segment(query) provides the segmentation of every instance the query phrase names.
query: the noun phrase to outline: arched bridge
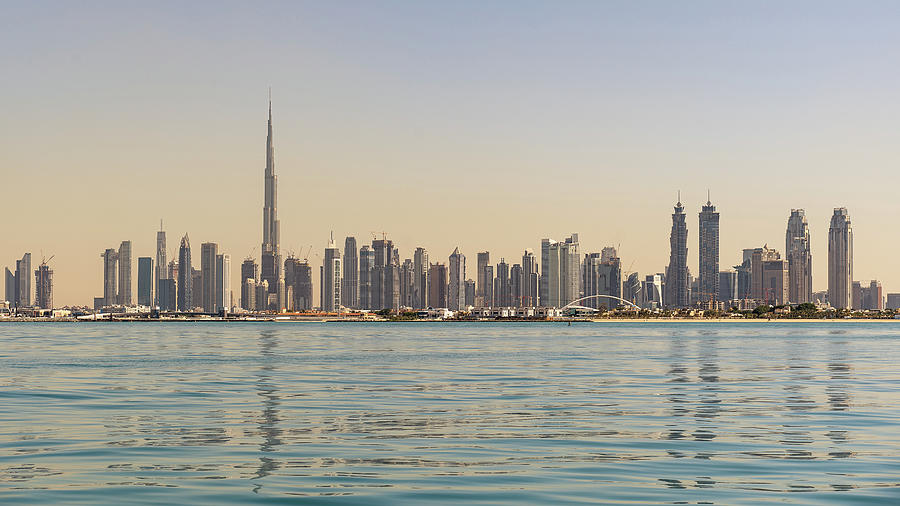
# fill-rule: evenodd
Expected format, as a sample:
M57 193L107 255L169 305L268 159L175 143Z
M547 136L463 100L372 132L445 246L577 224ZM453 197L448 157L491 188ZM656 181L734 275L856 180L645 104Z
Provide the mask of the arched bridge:
M622 302L635 308L641 310L642 308L631 302L625 299L618 297L609 295L601 294L591 295L577 299L560 308L562 310L572 307L573 308L578 308L595 309L593 308L587 308L584 306L580 306L576 304L586 300L597 298L604 298L616 300Z

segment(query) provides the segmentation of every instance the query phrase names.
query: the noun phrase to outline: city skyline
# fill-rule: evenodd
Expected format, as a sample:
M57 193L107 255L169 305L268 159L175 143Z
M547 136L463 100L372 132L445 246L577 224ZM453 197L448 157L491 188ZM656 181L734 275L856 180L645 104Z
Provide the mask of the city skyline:
M97 253L126 239L132 241L133 257L154 256L154 232L161 216L172 238L188 233L200 244L211 240L234 258L260 257L261 112L272 84L278 117L281 253L320 252L329 231L361 240L384 231L408 258L419 245L443 263L456 246L473 261L478 251L491 251L493 258L518 259L526 247L538 250L543 237L560 238L578 230L583 251L595 252L613 244L625 263L643 275L663 271L668 259L668 211L679 188L688 218L688 267L697 276L696 219L709 187L721 215L720 268L741 263L740 250L767 244L780 248L785 218L791 209L805 209L809 225L814 291L827 289L827 234L833 208L848 207L854 227L854 278L881 280L887 288L900 284L900 269L889 254L897 244L875 227L900 210L888 192L896 181L884 172L899 155L892 137L896 72L855 52L893 36L886 5L858 8L800 3L780 9L776 20L770 8L703 4L705 27L691 23L701 6L659 7L681 21L656 32L667 44L648 45L637 37L639 27L659 27L636 7L622 4L565 6L558 25L532 25L549 14L540 6L530 6L511 18L504 6L408 6L405 16L364 6L352 13L333 6L280 6L281 20L247 10L211 13L190 5L136 23L122 7L68 8L79 23L52 28L26 5L11 7L9 19L38 20L27 33L15 23L1 36L11 45L54 28L57 36L38 39L8 63L17 79L3 84L10 118L0 128L5 140L3 178L51 197L49 205L33 206L34 191L7 192L4 202L26 223L6 230L0 253L6 266L25 253L54 255L54 304L89 304L103 281ZM285 36L253 43L253 51L227 54L202 42L235 35L218 28L223 20L240 29L270 23ZM201 60L148 43L155 28L170 30L180 46L202 52ZM828 29L851 13L870 27L856 38ZM485 51L483 43L500 33L520 45ZM730 44L708 47L696 43L720 32L730 34ZM489 216L521 216L497 228L481 226ZM354 26L343 45L334 43L329 30ZM310 19L309 31L288 30L290 19ZM422 32L417 27L440 19L444 29ZM100 27L116 27L103 41L91 36ZM412 50L399 43L414 34L421 44ZM753 50L755 44L788 48L777 52ZM326 221L316 211L340 203ZM170 20L194 21L192 31ZM82 55L76 67L69 57L70 50ZM758 175L777 172L778 184ZM460 202L451 215L443 203ZM334 190L335 174L346 183ZM849 173L841 184L826 184Z

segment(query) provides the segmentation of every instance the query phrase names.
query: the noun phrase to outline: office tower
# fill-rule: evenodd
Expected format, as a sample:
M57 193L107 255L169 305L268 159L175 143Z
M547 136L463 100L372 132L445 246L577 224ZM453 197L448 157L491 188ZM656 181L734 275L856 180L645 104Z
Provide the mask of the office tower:
M643 297L642 290L642 284L637 272L631 272L628 276L623 284L622 291L622 298L637 306L640 306Z
M699 214L699 276L698 283L699 293L696 298L699 302L707 302L717 298L719 289L718 277L719 273L719 214L709 199Z
M16 280L15 274L7 267L5 270L5 299L10 305L10 307L15 307L17 299Z
M441 263L430 264L428 277L429 279L429 285L428 306L432 308L448 308L448 273L446 265Z
M279 281L281 277L280 236L280 222L277 217L277 177L275 173L274 148L271 98L269 101L266 146L266 163L264 177L263 239L261 253L261 279L267 282L268 293L273 297L266 296L263 300L257 300L257 305L269 308L271 300L273 306L277 305Z
M719 281L718 300L726 303L733 300L738 299L738 271L720 271L719 276Z
M216 243L207 242L201 244L201 257L200 261L201 265L200 301L199 301L205 313L213 313L217 311L216 302L216 258L218 254L218 247Z
M138 304L144 306L151 306L154 302L153 291L154 285L153 258L149 257L138 257L138 279L137 294Z
M449 277L450 275L448 290L448 309L455 310L465 309L465 281L466 277L465 270L465 256L459 252L458 246L450 256L449 261Z
M510 305L516 307L523 307L524 291L524 282L523 269L520 264L513 264L510 270Z
M321 286L321 306L323 311L330 312L340 311L341 307L341 275L342 273L340 252L333 241L333 234L325 250L322 269Z
M766 293L773 288L766 283L764 275L765 269L764 263L781 259L780 255L776 250L770 249L765 245L761 248L755 248L750 250L750 298L759 301L764 301L772 299L772 293Z
M497 290L495 296L498 306L507 307L511 305L511 296L510 273L509 264L505 262L505 258L501 258L501 260L497 265L497 269L496 274L497 278Z
M541 305L549 307L562 307L579 298L581 281L581 259L579 253L578 234L573 234L563 242L559 242L549 239L542 239L541 256Z
M16 277L17 293L18 298L17 303L18 307L32 307L32 290L31 281L33 273L32 270L31 253L25 253L21 259L17 261Z
M297 265L297 281L294 289L295 305L295 309L299 311L308 311L312 309L313 305L313 293L312 268L306 260Z
M166 278L174 280L177 282L179 270L178 267L178 262L175 258L168 263L167 269L167 273Z
M763 290L761 300L770 305L782 305L788 303L789 292L788 285L789 278L787 261L780 258L776 251L775 257L762 262L762 278Z
M359 279L357 247L357 242L355 237L350 236L345 238L343 262L343 272L341 293L342 303L346 308L359 308Z
M283 312L286 306L286 287L284 282L283 276L278 280L278 284L276 292L277 296L275 310L278 312Z
M193 296L193 271L191 259L191 249L188 235L186 233L181 240L179 251L177 285L177 308L179 311L188 312L192 311L194 307Z
M359 265L358 270L359 274L358 278L359 282L359 305L360 309L374 309L373 301L372 297L374 288L373 283L374 279L375 261L375 252L367 245L363 245L359 251Z
M555 240L544 238L541 243L541 269L540 300L542 306L551 307L558 307L560 299L559 258L559 251L558 244Z
M232 306L231 270L230 255L226 254L218 254L216 258L215 287L216 299L215 303L217 312L229 312Z
M287 303L286 306L289 311L298 311L299 307L298 300L300 267L301 261L292 255L291 255L284 261L283 278L285 282Z
M396 261L395 250L392 241L383 238L382 240L373 240L372 247L374 254L374 265L370 303L373 309L390 309L395 311L399 309L399 266Z
M672 226L670 236L670 257L666 272L666 280L665 285L666 291L665 302L668 307L677 308L687 307L689 303L689 287L687 261L688 250L687 245L688 233L685 219L684 208L680 200L676 203L672 217Z
M399 286L400 298L400 307L414 308L413 303L413 297L415 289L415 282L413 262L412 259L405 259L400 267L399 274L399 278L400 282Z
M256 288L256 283L258 279L258 265L254 259L248 257L241 263L241 308L249 311L256 310L257 305L255 300Z
M107 248L101 256L103 263L104 280L103 289L103 306L109 306L116 305L118 301L117 282L117 251L112 248Z
M169 278L163 278L158 281L158 290L157 294L158 302L159 311L174 311L178 308L176 304L177 298L176 283L175 279Z
M413 260L414 276L414 284L413 307L419 309L428 307L428 270L429 264L427 251L423 247L418 247L415 251Z
M268 280L262 280L254 284L255 290L254 302L255 304L254 310L260 311L264 311L268 309L267 303L269 296Z
M522 257L523 281L523 298L520 306L527 307L537 306L539 302L538 285L539 275L537 271L537 266L534 251L530 248L526 248Z
M53 273L46 261L42 261L38 269L34 271L36 292L35 306L41 309L53 309Z
M132 245L131 241L121 241L117 256L118 260L118 290L117 299L119 305L127 306L131 306L133 302L132 279Z
M192 273L191 277L192 283L192 303L193 307L192 310L196 310L198 307L202 310L203 277L201 269L192 268Z
M491 306L493 297L493 276L488 277L486 269L490 264L490 253L486 251L477 253L476 290L476 305L486 307Z
M853 309L881 311L885 309L882 285L878 280L871 280L867 285L859 281L854 281L852 285L852 299L851 303Z
M853 241L851 224L848 213L846 208L835 208L829 229L828 250L828 301L832 307L842 309L850 307L850 293L853 275Z
M611 309L618 307L619 301L609 297L622 298L622 282L621 263L614 248L604 248L602 253L596 253L586 254L584 258L584 274L583 278L584 296L602 296L584 300L581 305L598 309L603 307Z
M658 309L662 307L665 301L663 296L665 291L664 280L664 275L661 273L651 275L647 275L642 286L643 300L641 306L646 309Z
M474 306L475 302L476 285L475 280L467 279L465 287L465 302L466 306Z
M172 276L167 276L165 270L167 265L166 248L166 233L163 231L162 220L160 220L160 229L157 233L156 248L156 273L154 281L154 292L155 296L154 300L154 304L159 306L159 280Z
M789 300L793 303L803 303L812 301L812 277L810 239L807 220L803 209L792 209L787 225L785 251L789 274Z

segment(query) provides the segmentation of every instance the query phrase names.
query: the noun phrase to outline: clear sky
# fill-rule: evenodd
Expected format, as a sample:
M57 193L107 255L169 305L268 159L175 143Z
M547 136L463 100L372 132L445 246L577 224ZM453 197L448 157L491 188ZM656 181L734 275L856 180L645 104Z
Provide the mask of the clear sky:
M737 264L742 249L768 244L782 251L790 208L806 208L812 235L815 290L827 287L827 229L833 206L848 206L855 233L855 279L882 279L886 291L900 291L900 263L896 261L900 141L900 2L723 2L719 1L527 2L195 2L4 2L0 8L0 186L4 219L0 265L11 265L26 251L54 257L56 304L87 304L102 291L101 252L127 238L134 242L134 256L153 256L159 219L164 219L171 253L188 232L199 259L199 243L213 240L232 257L235 288L241 259L260 254L267 86L273 89L282 250L299 252L313 246L312 263L318 266L331 229L340 240L352 233L363 243L385 231L406 259L418 245L428 248L432 261L445 261L457 244L469 260L468 276L474 278L475 253L484 249L515 264L527 246L539 250L540 239L578 232L585 252L618 244L625 268L643 273L661 272L667 262L670 216L678 189L689 213L689 266L697 273L697 215L709 189L721 215L721 266Z

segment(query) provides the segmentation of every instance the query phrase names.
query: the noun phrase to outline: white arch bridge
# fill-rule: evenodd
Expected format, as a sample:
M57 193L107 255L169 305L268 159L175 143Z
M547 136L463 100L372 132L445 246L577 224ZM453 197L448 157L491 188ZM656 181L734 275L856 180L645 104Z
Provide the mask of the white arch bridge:
M578 303L586 300L598 298L604 298L616 300L624 303L638 310L642 309L641 307L625 299L614 296L602 294L595 295L590 295L575 300L560 308L561 311L569 308L576 309L585 309L594 310L597 308L592 308L580 305Z

